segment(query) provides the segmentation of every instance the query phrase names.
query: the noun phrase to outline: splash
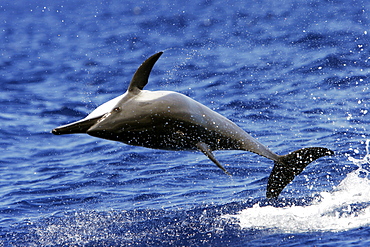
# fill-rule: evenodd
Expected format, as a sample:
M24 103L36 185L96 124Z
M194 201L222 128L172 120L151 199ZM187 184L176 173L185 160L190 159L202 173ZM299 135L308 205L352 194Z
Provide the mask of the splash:
M269 230L280 232L291 233L325 231L337 232L344 231L370 225L370 186L369 171L364 168L365 164L370 164L370 157L369 148L370 140L366 140L366 147L367 154L363 159L347 158L359 168L348 174L342 182L337 186L333 192L322 192L312 204L305 206L288 206L284 207L264 206L256 204L251 208L244 209L236 215L227 215L226 218L233 218L237 220L242 228Z

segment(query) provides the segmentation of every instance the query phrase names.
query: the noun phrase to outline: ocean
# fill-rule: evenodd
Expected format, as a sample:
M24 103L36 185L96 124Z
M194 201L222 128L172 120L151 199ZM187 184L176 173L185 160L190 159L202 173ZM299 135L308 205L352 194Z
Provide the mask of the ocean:
M370 246L370 134L369 130L370 40L370 1L356 0L210 1L142 1L92 0L32 1L0 1L0 87L1 91L0 132L0 246ZM160 51L164 52L154 67L145 90L175 91L186 95L228 118L279 155L302 148L316 146L332 149L336 155L321 158L311 164L287 186L276 200L266 199L266 186L273 164L271 160L246 151L214 151L215 156L233 176L228 176L199 151L168 151L151 149L95 138L85 134L56 136L50 132L54 128L84 118L99 105L124 93L137 67L149 56Z

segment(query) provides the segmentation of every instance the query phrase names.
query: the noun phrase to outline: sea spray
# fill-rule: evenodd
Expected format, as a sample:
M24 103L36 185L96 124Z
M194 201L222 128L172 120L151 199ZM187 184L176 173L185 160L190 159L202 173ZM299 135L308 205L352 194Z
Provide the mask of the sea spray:
M240 227L253 229L270 230L275 232L296 233L302 232L329 231L335 232L344 231L370 225L370 188L369 171L365 169L364 164L370 164L370 155L369 150L370 140L366 140L366 154L364 158L358 159L349 156L348 159L355 165L359 167L347 175L333 191L329 192L322 192L308 205L293 205L280 207L270 206L261 206L258 202L252 207L243 210L236 215L226 215L225 218L235 218L239 223Z

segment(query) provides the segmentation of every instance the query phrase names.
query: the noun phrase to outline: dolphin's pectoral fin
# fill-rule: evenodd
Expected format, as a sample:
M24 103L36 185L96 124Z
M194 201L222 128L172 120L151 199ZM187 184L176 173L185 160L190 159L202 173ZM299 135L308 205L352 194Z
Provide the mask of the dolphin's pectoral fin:
M269 198L277 198L282 190L293 180L295 176L299 174L303 171L305 167L313 161L323 156L332 155L335 153L327 148L315 147L305 148L301 149L280 157L275 163L272 171L269 177L267 188L266 197Z
M206 143L202 142L198 142L196 145L199 150L201 151L211 160L221 169L226 173L226 174L231 176L231 175L218 161L214 156L209 147Z
M142 90L148 82L148 79L151 71L154 65L159 58L163 53L164 52L158 52L150 57L142 63L135 73L131 80L128 90L128 91L133 92L135 92L135 90Z

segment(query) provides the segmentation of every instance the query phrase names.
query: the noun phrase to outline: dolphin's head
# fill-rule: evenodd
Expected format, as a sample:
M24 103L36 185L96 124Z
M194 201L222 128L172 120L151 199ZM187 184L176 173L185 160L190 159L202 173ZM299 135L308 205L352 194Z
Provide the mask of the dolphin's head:
M159 92L143 91L138 94L133 94L127 91L127 97L123 97L111 110L102 116L89 127L86 132L89 135L101 138L113 140L117 140L119 135L124 135L123 132L138 131L144 130L152 125L152 115L158 110L156 99L149 96L155 95L162 96L167 92L157 91Z
M87 133L94 136L105 138L102 133L112 133L118 129L117 125L122 119L122 114L123 106L130 98L140 94L147 83L152 68L163 52L159 52L150 57L138 68L133 77L126 93L107 102L98 107L85 118L81 120L65 125L56 128L52 130L52 133L56 135L80 133ZM125 108L126 112L130 112L130 110ZM131 117L135 117L134 113Z
M103 117L113 109L117 103L119 101L126 96L127 93L124 94L113 99L103 104L98 107L86 117L83 119L66 125L60 126L52 130L52 133L56 135L70 134L81 133L86 133L88 129L92 127L94 125Z
M121 111L121 107L115 107L114 109L100 118L92 125L87 129L86 133L92 136L111 140L116 140L115 136L119 135L120 133L126 129L125 126L127 123L122 117Z

